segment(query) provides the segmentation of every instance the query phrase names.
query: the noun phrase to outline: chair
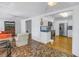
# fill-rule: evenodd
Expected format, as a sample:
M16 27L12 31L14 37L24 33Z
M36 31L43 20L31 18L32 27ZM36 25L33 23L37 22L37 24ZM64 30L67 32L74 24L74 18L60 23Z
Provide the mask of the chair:
M8 40L4 40L0 41L0 49L2 49L0 52L2 52L0 55L1 56L7 56L8 57L9 56L10 58L11 54L11 48L10 41Z
M16 42L16 46L19 47L25 45L29 44L28 43L29 34L18 34L15 38Z
M11 48L10 50L11 46L10 44L12 40L11 34L6 34L0 33L0 49L1 51L0 52L3 51L0 55L1 56L5 55L6 56L11 56ZM6 52L6 53L5 54L5 52Z

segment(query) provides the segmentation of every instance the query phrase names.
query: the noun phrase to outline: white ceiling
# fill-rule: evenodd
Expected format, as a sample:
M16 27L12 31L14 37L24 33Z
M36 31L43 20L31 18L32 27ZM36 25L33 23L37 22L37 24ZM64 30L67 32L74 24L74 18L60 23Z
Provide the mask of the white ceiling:
M0 2L0 19L22 19L35 16L46 13L50 12L54 12L62 9L74 6L79 4L79 3L75 2L61 2L56 4L58 5L54 6L51 7L47 5L47 2Z
M77 5L79 5L79 2L58 2L60 3L56 3L58 4L52 7L48 6L47 11L48 12L53 11L53 12L64 9L65 8L71 7Z

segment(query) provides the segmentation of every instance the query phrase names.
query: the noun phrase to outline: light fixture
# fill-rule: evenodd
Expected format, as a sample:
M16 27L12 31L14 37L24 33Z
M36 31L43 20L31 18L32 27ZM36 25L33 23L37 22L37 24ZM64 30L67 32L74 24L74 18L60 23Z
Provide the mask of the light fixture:
M58 14L63 17L68 17L69 15L69 13L66 12Z
M43 25L43 19L41 17L41 21L40 24Z
M54 6L58 3L53 1L55 0L50 0L48 3L49 6Z

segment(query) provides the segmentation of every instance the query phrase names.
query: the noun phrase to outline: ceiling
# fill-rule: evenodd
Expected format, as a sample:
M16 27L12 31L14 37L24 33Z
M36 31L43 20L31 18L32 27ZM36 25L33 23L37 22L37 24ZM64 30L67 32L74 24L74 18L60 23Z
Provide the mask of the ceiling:
M58 5L52 6L53 7L48 6L47 2L0 2L0 19L8 19L12 20L19 19L23 19L36 16L39 15L50 12L54 12L62 9L74 6L79 4L78 2L60 2L56 4Z

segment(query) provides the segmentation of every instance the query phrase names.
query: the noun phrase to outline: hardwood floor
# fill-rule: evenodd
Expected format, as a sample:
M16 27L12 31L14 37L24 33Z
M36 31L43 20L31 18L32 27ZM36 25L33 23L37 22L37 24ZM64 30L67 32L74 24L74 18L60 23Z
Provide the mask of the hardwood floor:
M49 44L47 45L51 48L54 48L59 50L68 54L72 54L72 38L68 38L63 36L56 36L54 41L53 44Z

